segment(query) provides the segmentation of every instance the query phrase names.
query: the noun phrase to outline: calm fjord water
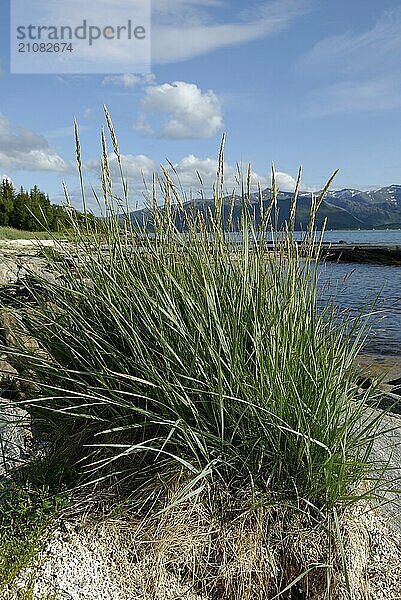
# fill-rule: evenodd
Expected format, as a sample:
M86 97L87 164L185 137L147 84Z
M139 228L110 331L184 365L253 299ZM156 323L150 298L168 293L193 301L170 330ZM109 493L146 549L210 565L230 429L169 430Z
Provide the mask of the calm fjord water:
M346 315L355 316L363 309L371 313L374 302L379 297L373 309L375 314L370 317L371 328L365 349L367 353L401 355L401 266L346 263L325 263L320 270L320 283L324 298L333 300L334 304ZM324 242L345 242L349 244L395 245L401 245L401 230L340 231L327 231L324 236Z

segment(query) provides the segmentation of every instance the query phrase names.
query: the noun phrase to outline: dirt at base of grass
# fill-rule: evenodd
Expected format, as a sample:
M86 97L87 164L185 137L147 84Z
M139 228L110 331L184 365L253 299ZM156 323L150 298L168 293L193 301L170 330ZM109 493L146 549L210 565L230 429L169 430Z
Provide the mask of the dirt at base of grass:
M268 578L277 583L281 578L278 548L274 544L275 534L272 538L272 547L254 547L255 553L251 551L253 533L240 527L233 536L225 538L226 554L216 571L216 564L211 567L211 577L220 577L220 596L207 590L208 586L198 579L197 567L201 561L205 561L206 533L202 519L195 519L190 515L185 528L185 513L174 517L175 528L169 518L161 518L158 525L118 518L108 518L97 524L90 522L65 522L51 534L44 549L31 567L22 573L3 597L7 600L17 600L23 589L32 584L32 600L62 599L81 600L214 600L218 597L234 600L270 600L275 596L271 589L256 586L266 578L256 571L263 566L271 571ZM329 597L333 600L399 600L401 587L401 537L390 528L378 510L366 510L366 506L359 505L341 519L341 525L345 556L352 596L348 593L344 576L336 572L333 578L335 585ZM297 565L300 570L310 568L313 561L324 563L327 558L323 535L315 530L298 532L299 538L294 537L294 532L281 532L284 546L291 539L292 547L286 550L299 560L311 562ZM322 600L326 597L320 583L326 577L322 568L310 571L308 587L301 583L294 586L295 597L304 600ZM319 580L315 587L314 576Z

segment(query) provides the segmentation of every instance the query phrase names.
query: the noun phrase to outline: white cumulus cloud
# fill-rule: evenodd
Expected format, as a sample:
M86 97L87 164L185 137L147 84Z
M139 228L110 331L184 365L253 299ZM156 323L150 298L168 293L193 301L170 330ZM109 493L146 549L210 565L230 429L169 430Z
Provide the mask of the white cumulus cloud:
M218 165L218 159L207 157L203 158L190 154L175 162L164 164L164 168L169 172L173 180L186 192L204 190L205 194L210 194L217 177ZM150 187L153 174L161 176L161 170L158 164L151 158L145 155L135 155L127 154L121 156L123 172L128 181L130 189L135 192L144 190L144 182ZM228 194L233 190L239 191L241 179L246 180L248 165L235 165L224 162L224 186ZM296 179L291 175L281 171L276 171L276 182L280 191L295 191ZM108 155L111 175L115 184L119 186L120 172L116 155L112 152ZM252 185L255 192L259 183L264 189L271 186L271 177L252 172ZM100 161L96 159L85 163L86 169L100 176ZM310 188L301 183L300 191L310 191Z
M187 193L192 192L196 196L201 189L206 196L211 196L213 186L216 181L218 166L218 160L210 157L201 158L190 154L173 163L167 163L163 166L170 174L174 182ZM128 154L121 156L124 177L127 179L131 200L136 203L142 198L146 188L151 189L153 175L162 176L160 166L152 159L145 155L132 155ZM239 183L242 177L246 180L247 174L247 164L239 171L237 166L224 162L224 187L228 194L234 190L239 191ZM114 186L120 194L120 173L117 158L114 153L109 153L110 170ZM270 182L268 178L255 172L252 176L252 185L255 192L259 182L262 187L267 187ZM100 160L87 161L85 165L87 170L97 175L100 181Z
M221 102L215 93L211 90L204 92L195 84L178 81L171 83L165 83L161 85L147 87L142 104L143 111L136 124L136 128L146 134L158 137L177 139L206 138L211 137L220 131L223 125L223 120ZM161 117L161 123L159 128L155 130L149 123L147 115L151 113Z
M14 125L5 116L0 113L0 167L5 169L22 170L42 171L65 172L70 170L69 164L51 148L46 138L32 130Z
M210 190L216 181L216 175L218 167L218 160L210 158L199 158L191 154L183 158L174 165L174 170L177 175L180 182L185 189L201 188L201 180L205 190ZM226 188L230 191L238 187L238 184L242 176L246 178L247 168L243 169L242 174L239 174L237 167L226 163L224 165L224 183ZM254 172L252 175L252 182L255 186L259 181L264 188L267 184L267 178Z
M288 191L292 192L295 190L296 182L293 176L284 172L278 171L275 173L276 181L276 185L280 191Z
M129 180L136 180L142 183L143 177L147 180L151 178L153 174L157 171L157 165L153 160L145 155L134 155L129 154L125 155L121 155L121 160L124 176ZM120 174L117 156L113 152L108 155L111 176L117 181L119 180ZM85 165L88 170L100 174L100 161L95 159L87 162Z

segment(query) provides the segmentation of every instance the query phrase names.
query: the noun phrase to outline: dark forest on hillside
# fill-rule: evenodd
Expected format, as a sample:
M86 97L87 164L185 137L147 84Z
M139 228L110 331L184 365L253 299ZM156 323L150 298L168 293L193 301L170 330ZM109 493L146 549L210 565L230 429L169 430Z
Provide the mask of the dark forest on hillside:
M21 187L18 193L10 181L4 179L0 185L0 226L7 226L22 230L33 231L41 231L45 230L56 231L63 230L68 226L69 218L67 211L63 206L51 204L49 197L35 186L28 192Z

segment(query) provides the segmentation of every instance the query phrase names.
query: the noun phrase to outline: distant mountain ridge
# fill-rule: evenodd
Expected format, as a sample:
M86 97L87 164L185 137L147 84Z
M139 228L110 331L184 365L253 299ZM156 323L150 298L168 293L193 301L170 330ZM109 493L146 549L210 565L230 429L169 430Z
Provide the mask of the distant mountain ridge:
M397 228L401 227L401 185L393 185L370 191L362 191L354 189L346 189L327 191L316 217L316 226L320 228L327 217L327 229L352 229ZM296 229L305 229L308 221L311 199L311 192L300 192L298 199L296 218ZM292 192L281 192L278 194L279 220L280 224L289 219ZM185 211L200 211L206 218L213 208L213 200L198 199L184 204ZM151 213L147 208L131 212L132 221L136 224L148 224L151 219ZM260 222L260 204L258 194L254 193L251 197L251 210L256 223ZM241 211L241 198L237 195L234 200L233 223L239 222ZM231 198L227 197L223 201L223 217L225 221L229 218ZM267 187L262 193L263 203L265 210L270 201L271 190ZM177 226L184 229L184 222L177 216Z

